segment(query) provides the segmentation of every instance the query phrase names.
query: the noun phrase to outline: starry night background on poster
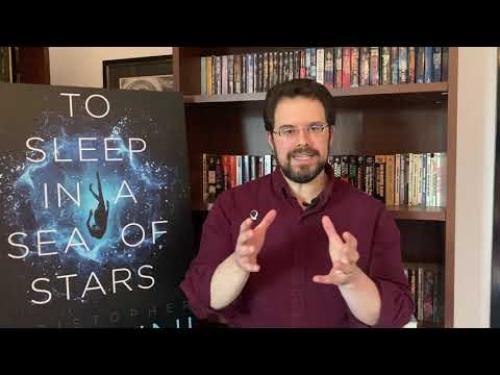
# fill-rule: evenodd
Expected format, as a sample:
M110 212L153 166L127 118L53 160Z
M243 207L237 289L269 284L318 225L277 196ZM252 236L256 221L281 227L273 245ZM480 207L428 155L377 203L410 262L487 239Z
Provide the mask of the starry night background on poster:
M0 321L3 326L92 327L120 326L135 327L175 327L189 312L177 287L193 255L187 171L187 156L182 99L178 93L139 92L25 85L6 85L0 85L0 230L2 241L0 260L1 294L9 303L0 309ZM108 202L107 228L102 238L92 237L87 224L95 222L90 210L96 210L98 202L89 189L98 192L97 172L100 178L104 200ZM10 240L28 247L29 253L8 243L11 233L19 233ZM95 95L105 97L109 103L109 111L104 118L95 118L88 114L106 114L106 102ZM37 287L50 292L50 301L48 293L33 289L32 281L41 278ZM104 148L104 138L111 138L107 155ZM53 243L37 245L42 238ZM27 149L27 139L37 151ZM71 98L60 93L80 94ZM51 231L36 237L39 230ZM82 154L84 159L99 159L95 161L81 161Z

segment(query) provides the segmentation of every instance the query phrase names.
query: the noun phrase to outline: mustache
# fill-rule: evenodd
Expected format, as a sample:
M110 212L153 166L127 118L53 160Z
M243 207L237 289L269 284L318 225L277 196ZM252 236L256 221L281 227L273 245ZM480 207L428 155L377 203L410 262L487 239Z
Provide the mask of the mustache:
M289 157L293 157L299 155L315 156L319 156L320 155L318 151L309 147L299 147L292 151L288 154Z

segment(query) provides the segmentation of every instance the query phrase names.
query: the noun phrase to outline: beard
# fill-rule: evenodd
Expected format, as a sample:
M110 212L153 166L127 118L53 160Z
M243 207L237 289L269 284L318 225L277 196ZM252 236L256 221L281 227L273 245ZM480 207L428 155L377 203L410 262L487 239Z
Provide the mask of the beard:
M317 150L307 147L300 147L288 153L285 164L281 164L278 158L276 158L278 165L285 176L292 181L296 183L307 183L311 181L318 176L325 167L327 160L322 160L320 159L315 163L311 165L303 165L298 167L292 168L291 162L293 157L300 155L304 155L312 157L317 156L319 159L320 154Z

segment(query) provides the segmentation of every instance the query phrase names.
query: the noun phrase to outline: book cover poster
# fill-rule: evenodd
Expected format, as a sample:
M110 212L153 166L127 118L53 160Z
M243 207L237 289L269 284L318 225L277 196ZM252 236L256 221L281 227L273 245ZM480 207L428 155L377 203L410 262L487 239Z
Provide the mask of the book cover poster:
M193 255L184 113L181 94L171 92L123 91L17 84L0 84L0 297L0 327L186 327L192 324L190 313L178 287Z

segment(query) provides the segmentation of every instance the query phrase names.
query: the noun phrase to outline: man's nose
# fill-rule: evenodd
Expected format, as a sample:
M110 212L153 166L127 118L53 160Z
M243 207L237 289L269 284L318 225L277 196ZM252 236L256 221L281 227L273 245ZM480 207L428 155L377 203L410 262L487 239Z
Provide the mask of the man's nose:
M307 128L302 128L298 130L297 142L298 144L303 145L309 144L310 140L310 134Z

